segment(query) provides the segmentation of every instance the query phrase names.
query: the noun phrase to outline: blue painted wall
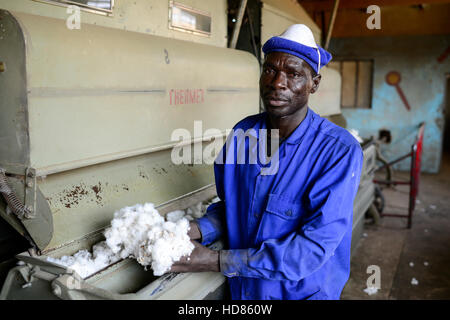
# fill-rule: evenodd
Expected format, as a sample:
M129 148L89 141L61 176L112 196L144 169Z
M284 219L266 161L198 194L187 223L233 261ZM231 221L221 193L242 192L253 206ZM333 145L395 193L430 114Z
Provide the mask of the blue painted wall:
M419 123L425 121L424 148L422 164L422 172L436 173L440 170L444 121L443 111L444 107L446 82L446 73L450 73L450 55L441 64L436 59L442 55L450 45L450 36L438 36L412 36L332 39L329 50L335 57L344 58L374 59L374 66L372 104L372 109L343 109L343 114L347 121L347 128L356 128L362 137L378 136L379 129L391 130L392 140L390 144L383 145L381 149L382 153L389 161L409 152L414 141ZM385 80L386 74L391 71L397 71L402 75L400 85L411 107L411 112L406 109L395 88L387 84ZM399 170L409 170L411 162L408 158L394 167Z

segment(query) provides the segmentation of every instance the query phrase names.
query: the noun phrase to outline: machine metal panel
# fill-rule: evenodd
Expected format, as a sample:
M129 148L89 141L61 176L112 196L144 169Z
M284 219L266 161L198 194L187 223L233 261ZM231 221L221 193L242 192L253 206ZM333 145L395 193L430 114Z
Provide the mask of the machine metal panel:
M205 164L192 166L171 164L170 152L161 151L150 154L95 165L49 176L41 181L39 185L42 192L46 197L53 215L54 233L51 241L45 249L47 251L81 238L94 232L98 232L108 226L116 210L139 203L152 202L159 205L214 183L213 170L211 166Z
M376 166L376 150L374 144L370 144L363 147L363 163L358 191L354 201L353 212L352 237L351 251L353 253L360 239L364 229L365 218L365 214L375 199L375 184L373 183L375 166Z
M227 0L183 0L182 3L190 7L203 11L209 12L212 16L211 27L212 33L209 37L173 30L169 28L169 0L159 0L155 1L143 0L115 0L112 14L102 15L100 11L94 11L86 12L87 9L82 8L80 16L81 30L88 24L141 33L149 35L156 35L174 39L179 39L197 43L207 44L222 47L227 47ZM20 12L61 19L61 24L65 25L66 21L73 13L72 11L67 11L68 4L45 0L0 0L0 8L16 12Z
M193 150L210 139L202 134L211 128L219 130L210 137L219 137L245 116L258 112L259 92L258 88L259 66L253 55L245 52L161 37L107 27L102 22L105 17L96 16L97 22L84 24L80 30L70 30L66 26L62 8L27 1L28 7L18 0L14 6L0 0L0 8L17 7L17 11L0 10L2 17L8 17L10 23L4 25L6 35L15 35L1 78L7 80L13 77L23 82L12 82L23 91L9 91L7 86L0 87L0 96L18 96L23 100L0 100L0 126L6 128L4 145L24 144L17 136L17 132L28 138L26 148L15 148L21 152L14 165L4 152L0 153L0 167L6 169L7 179L16 195L34 208L32 216L19 219L9 213L2 199L0 203L0 214L20 232L29 234L37 249L20 255L19 259L26 263L10 270L0 298L129 299L149 299L165 297L201 298L216 294L226 279L219 273L190 274L155 278L134 260L126 259L112 265L85 280L65 269L48 262L46 258L72 254L81 249L89 249L102 238L102 231L108 226L116 210L137 203L151 202L162 206L160 213L181 209L215 195L213 168L208 163L176 165L171 160L171 149L177 143L170 140L174 129L184 128L193 133L187 144ZM202 131L193 131L194 120L202 120ZM214 13L211 38L217 37ZM38 15L29 14L31 8L36 6ZM0 41L1 53L8 42ZM31 180L25 172L36 173ZM39 9L49 9L43 14ZM226 22L226 13L221 16ZM15 58L15 64L8 61Z
M301 23L307 25L312 30L314 37L318 42L321 38L321 31L305 10L299 4L294 1L288 0L262 0L263 4L262 13L261 40L261 43L265 43L272 36L281 34L284 31L291 25L297 23Z
M184 128L192 131L194 120L202 119L204 128L217 128L223 130L230 128L239 120L254 112L252 108L258 97L258 84L259 68L253 56L245 52L198 44L89 25L75 32L66 28L60 20L18 13L16 17L20 22L28 39L27 56L28 105L30 138L30 165L42 174L52 171L51 167L65 164L69 167L81 161L98 157L112 157L116 154L129 151L145 153L151 147L169 145L173 129ZM229 112L229 105L240 105L233 112ZM70 40L70 46L60 45Z
M329 67L326 66L321 69L320 73L322 77L317 91L309 96L309 104L310 108L320 115L325 116L336 115L341 113L341 102L340 104L341 96L341 76L339 72Z
M72 242L38 256L25 252L17 256L22 264L10 270L0 293L0 299L111 299L115 300L136 299L203 299L209 296L222 296L225 278L221 273L215 272L193 273L169 273L159 277L154 277L151 270L147 271L133 259L123 259L84 279L69 269L58 265L47 260L47 256L56 257L72 253L81 248L89 248L101 239L101 234L97 232L78 241ZM196 192L191 193L158 207L159 212L164 214L175 209L182 209L215 196L215 187L212 185ZM223 246L219 241L212 245L210 249L217 250Z
M29 162L29 147L27 101L27 89L25 63L25 39L18 22L11 14L5 11L0 11L0 32L1 36L0 45L0 61L3 65L3 70L0 74L0 104L1 108L0 121L0 155L2 164L17 168L18 171L24 174L25 168ZM5 106L14 106L13 108Z
M41 196L35 205L30 203L38 214L36 218L21 221L38 242L38 248L45 252L82 238L107 226L114 212L124 206L147 202L152 202L158 205L214 183L212 164L175 165L171 158L171 149L177 142L171 140L173 131L184 127L193 135L188 143L195 157L196 146L204 147L205 131L213 127L221 134L210 137L223 138L223 133L244 117L258 112L259 91L258 87L259 67L255 58L246 52L193 43L92 25L86 25L80 30L70 30L58 19L1 10L1 15L11 22L4 25L7 34L16 34L9 57L16 55L20 65L20 57L25 57L25 69L8 68L10 57L6 63L6 71L1 73L0 77L7 80L11 76L26 79L25 105L18 100L0 100L0 127L6 128L3 145L21 144L17 133L29 136L29 147L20 149L23 154L16 162L23 168L15 172L10 170L9 152L0 152L0 166L6 169L7 173L22 174L31 169L36 173L36 192ZM35 196L26 189L26 179L9 177L16 193L32 202ZM9 86L0 87L0 96L10 97ZM193 130L195 120L202 120L202 130ZM28 116L15 117L24 111ZM3 49L6 42L0 42Z

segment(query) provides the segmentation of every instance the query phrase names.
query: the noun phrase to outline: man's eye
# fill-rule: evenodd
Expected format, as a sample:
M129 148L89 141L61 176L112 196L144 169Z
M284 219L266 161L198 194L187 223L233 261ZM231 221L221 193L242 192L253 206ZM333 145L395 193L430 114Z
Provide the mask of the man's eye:
M272 72L273 71L269 68L265 68L264 71L264 73L268 74Z

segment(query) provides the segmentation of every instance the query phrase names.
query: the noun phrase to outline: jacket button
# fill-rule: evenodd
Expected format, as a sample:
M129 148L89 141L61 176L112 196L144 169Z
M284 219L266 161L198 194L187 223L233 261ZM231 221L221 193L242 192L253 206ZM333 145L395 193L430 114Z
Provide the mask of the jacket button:
M292 211L290 210L289 209L286 213L287 216L292 216Z

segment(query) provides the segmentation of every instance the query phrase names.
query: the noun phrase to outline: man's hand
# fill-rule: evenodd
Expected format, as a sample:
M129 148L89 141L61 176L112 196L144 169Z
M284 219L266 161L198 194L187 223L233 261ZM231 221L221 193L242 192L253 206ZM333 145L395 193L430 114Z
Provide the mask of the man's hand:
M192 241L195 247L190 256L188 257L186 256L181 258L181 260L173 264L169 272L200 272L211 271L218 272L220 271L219 258L219 251L212 250L205 247L200 244L196 241Z
M197 223L192 221L189 224L190 230L189 228L188 235L191 240L196 240L201 239L201 233Z

